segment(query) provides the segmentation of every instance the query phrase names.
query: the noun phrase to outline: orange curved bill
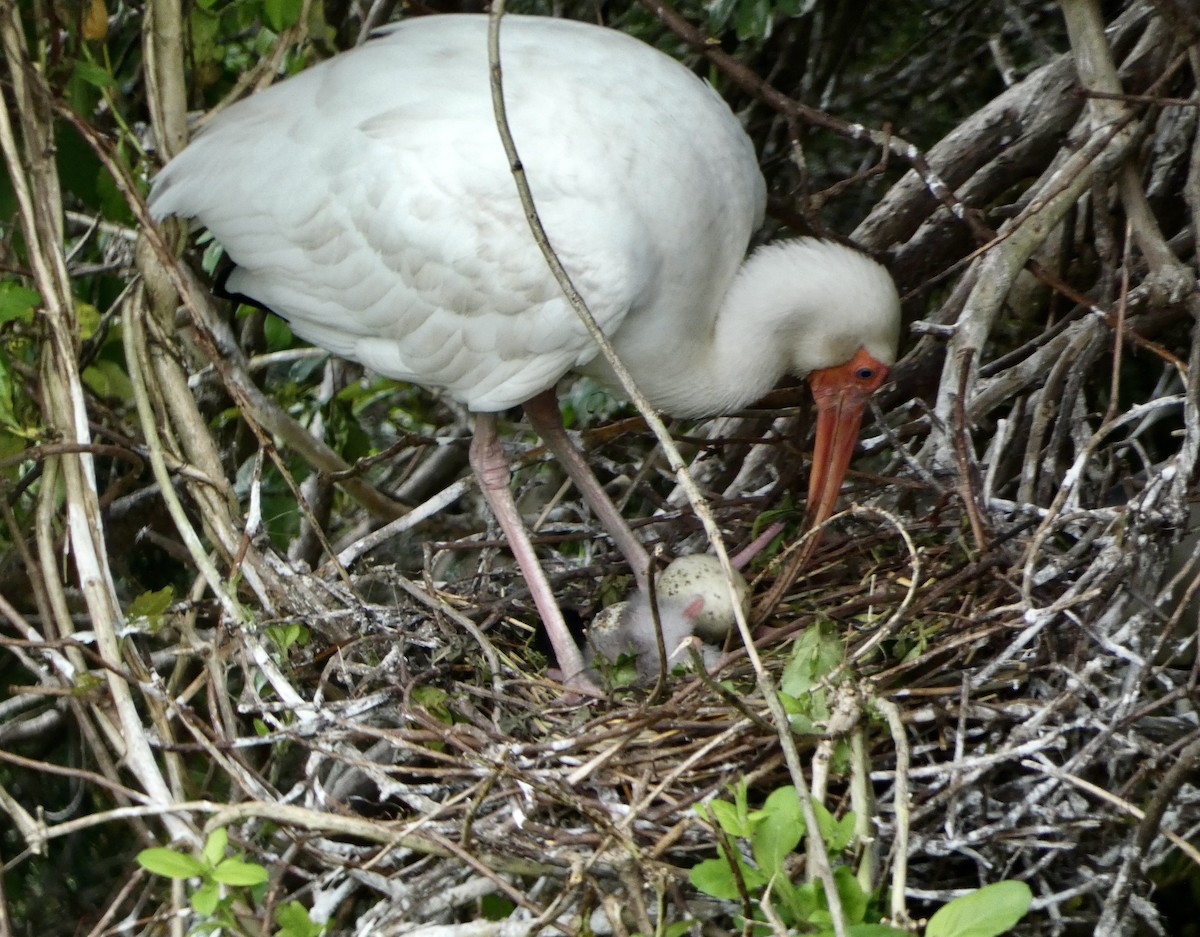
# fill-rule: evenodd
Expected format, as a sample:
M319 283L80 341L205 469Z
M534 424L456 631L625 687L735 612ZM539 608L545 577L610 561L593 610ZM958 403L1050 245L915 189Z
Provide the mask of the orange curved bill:
M806 526L812 527L820 524L832 514L857 440L867 399L887 378L888 368L861 347L851 360L839 366L813 371L809 379L817 411L816 436L809 484Z

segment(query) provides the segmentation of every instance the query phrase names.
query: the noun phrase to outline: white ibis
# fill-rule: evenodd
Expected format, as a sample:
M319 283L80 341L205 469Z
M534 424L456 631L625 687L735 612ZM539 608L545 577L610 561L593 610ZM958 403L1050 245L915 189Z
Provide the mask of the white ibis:
M697 646L707 666L715 663L720 654L715 647L695 643L695 618L702 606L702 600L696 599L689 603L678 599L661 599L657 601L658 622L657 627L648 596L639 590L630 598L607 607L595 616L588 629L584 658L589 678L599 675L601 659L615 664L624 654L634 658L635 675L632 683L637 686L652 683L660 672L660 656L656 629L660 627L668 672L676 666L690 661L689 646Z
M728 581L717 557L711 554L693 554L680 557L671 562L658 577L656 584L656 595L668 600L676 600L688 603L700 602L692 617L694 633L704 641L718 645L723 643L735 624L734 610L731 603ZM734 570L733 586L744 615L749 613L750 597L749 585L739 572Z
M648 558L565 435L552 389L571 370L611 377L531 237L497 133L490 97L485 17L456 14L407 20L380 37L233 105L219 115L155 178L149 202L154 216L193 218L210 230L236 265L226 285L287 319L297 335L388 376L442 389L477 413L471 465L524 573L564 674L570 679L584 668L512 499L508 467L496 437L496 412L520 403L644 583ZM897 351L900 303L886 270L864 254L830 242L802 238L762 248L742 263L751 234L761 220L766 195L751 143L720 96L682 65L637 40L606 28L550 18L507 16L501 25L501 53L509 123L549 240L618 353L653 405L672 415L702 416L735 410L759 398L786 373L810 377L820 412L810 499L831 509L846 469L866 398L882 383Z
M658 617L657 625L649 595L640 588L627 600L608 606L594 618L588 630L588 640L584 655L585 662L594 668L598 656L615 663L622 654L635 656L636 684L650 683L658 676L661 658L656 631L661 630L668 670L691 659L687 647L688 639L694 637L702 640L699 649L707 667L715 664L720 657L718 648L732 630L735 622L728 581L717 558L710 554L694 554L676 558L657 576L655 594ZM749 612L750 589L741 573L734 571L733 585L744 614Z

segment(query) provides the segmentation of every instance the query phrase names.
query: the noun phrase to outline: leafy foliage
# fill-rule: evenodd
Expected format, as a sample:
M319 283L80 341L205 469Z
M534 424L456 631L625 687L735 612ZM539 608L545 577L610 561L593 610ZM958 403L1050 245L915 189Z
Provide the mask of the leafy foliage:
M267 883L269 876L267 870L257 863L247 862L239 856L227 856L228 834L226 828L216 828L209 834L198 858L174 849L159 847L144 849L136 856L138 864L151 873L171 879L200 879L200 884L190 894L189 901L194 911L213 926L236 934L252 932L243 927L239 910L240 902L253 900L253 888ZM275 915L281 937L316 937L325 927L313 923L308 913L298 902L292 901L277 907Z
M759 810L748 810L745 781L734 787L734 801L715 800L694 808L701 816L713 818L726 838L723 857L703 860L691 869L689 879L698 890L713 897L737 901L748 895L763 912L763 919L750 921L751 933L773 934L772 919L787 926L827 937L833 933L822 888L813 881L797 884L791 880L788 861L807 832L795 788L788 786L772 791ZM997 937L1011 929L1028 911L1033 894L1024 882L1006 881L984 887L947 903L930 918L924 937ZM853 841L856 818L851 812L837 820L820 802L813 803L828 856L836 862L832 871L851 937L902 937L910 932L867 918L873 908L872 897L864 892L854 872L839 860ZM749 841L748 860L732 840ZM762 907L768 902L772 908L769 913Z

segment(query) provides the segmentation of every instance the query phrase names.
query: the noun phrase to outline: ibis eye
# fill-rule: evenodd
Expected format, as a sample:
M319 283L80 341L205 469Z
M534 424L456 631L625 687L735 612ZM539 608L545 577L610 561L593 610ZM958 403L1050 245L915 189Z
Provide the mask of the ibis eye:
M874 369L867 367L860 367L855 373L856 378L861 381L868 381L875 377L876 373Z

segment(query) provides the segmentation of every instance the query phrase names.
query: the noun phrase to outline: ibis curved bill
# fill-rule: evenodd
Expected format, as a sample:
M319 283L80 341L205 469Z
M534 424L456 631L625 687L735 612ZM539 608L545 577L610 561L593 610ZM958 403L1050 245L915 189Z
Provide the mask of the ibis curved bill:
M815 441L808 491L807 511L809 526L819 525L831 515L856 443L867 400L886 380L889 368L861 347L848 362L814 371L808 377L817 413Z
M441 389L477 413L471 464L516 556L568 680L584 668L512 499L508 467L496 436L496 413L520 403L645 585L647 556L564 433L552 389L571 370L613 379L531 237L495 124L490 95L485 16L451 15L406 20L382 36L224 109L154 179L149 201L153 217L192 218L212 232L235 265L226 287L285 317L297 335L388 376ZM826 241L802 239L764 247L743 262L750 236L762 219L766 191L752 145L726 103L688 69L653 48L611 29L551 18L506 16L500 39L508 118L549 241L636 382L656 408L678 416L700 416L732 411L757 400L786 373L812 377L822 408L818 433L818 504L832 506L867 394L882 381L896 354L900 320L897 290L883 267L860 252Z

